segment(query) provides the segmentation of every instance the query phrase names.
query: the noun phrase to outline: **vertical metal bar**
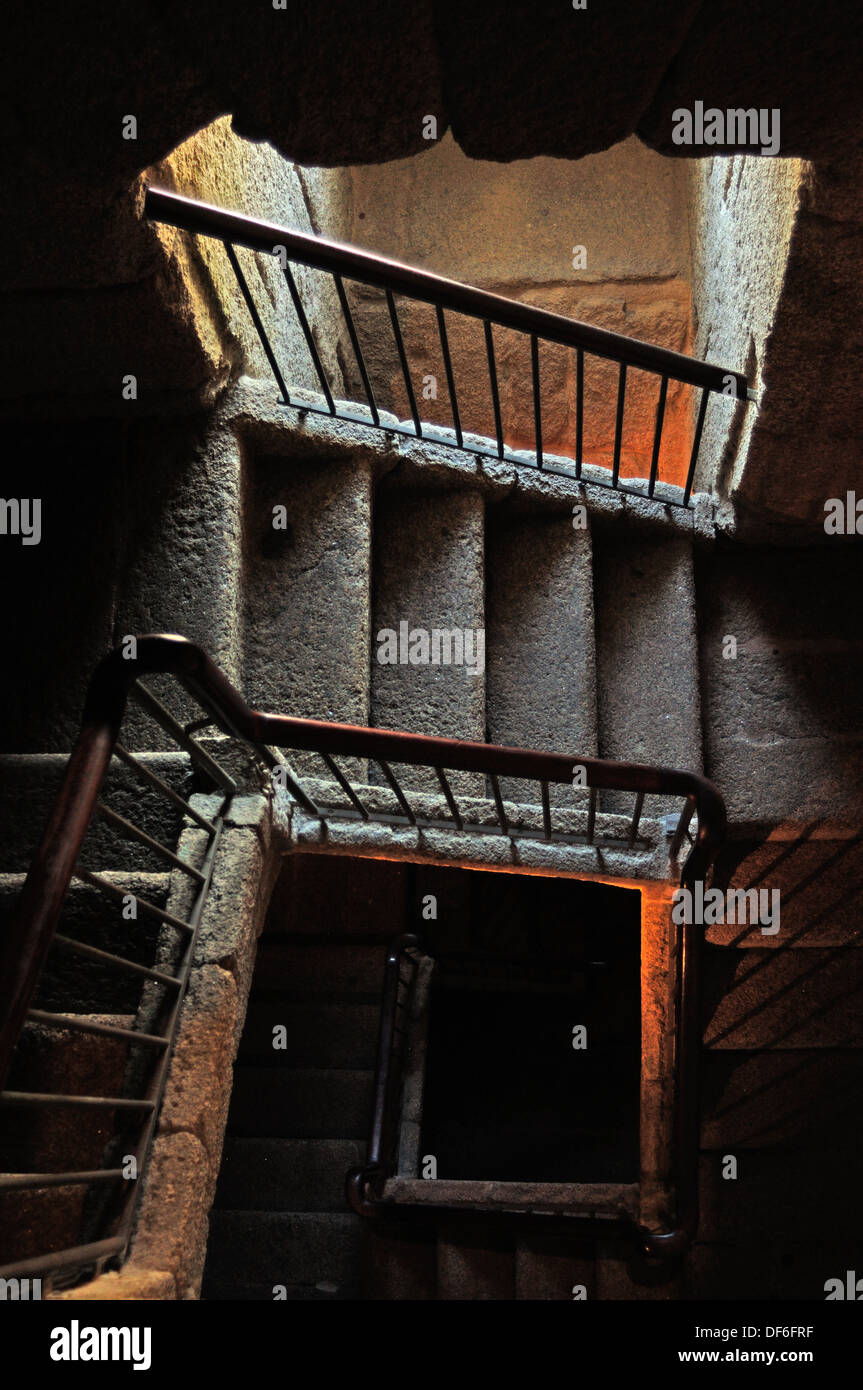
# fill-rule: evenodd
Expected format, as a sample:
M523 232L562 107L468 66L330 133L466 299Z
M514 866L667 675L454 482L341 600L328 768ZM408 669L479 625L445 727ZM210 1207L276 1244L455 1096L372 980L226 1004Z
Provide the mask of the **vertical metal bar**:
M114 746L114 755L133 770L174 804L178 806L183 812L209 833L214 833L215 826L198 812L172 788L118 743Z
M330 755L321 750L320 755L332 775L364 821L369 821L369 812L359 798L349 781Z
M387 781L404 813L411 824L415 826L417 822L416 816L406 799L404 794L388 763L380 759L377 759Z
M678 819L677 826L669 846L669 858L673 860L677 858L685 835L696 808L696 800L694 795L690 795L686 801Z
M587 834L587 843L592 844L594 839L597 802L597 787L591 787L588 813Z
M709 390L705 387L702 391L692 450L684 493L683 506L688 505L693 485L695 471L706 412Z
M440 305L436 305L436 314L451 406L454 426L457 442L460 448L463 443L463 438L454 380L454 376L443 309Z
M541 781L541 789L543 816L543 826L545 838L550 840L551 836L551 820L549 794L549 787L547 781Z
M491 321L484 319L483 321L492 399L494 413L498 458L504 458L504 448L499 395Z
M625 398L627 366L625 362L621 362L619 368L619 378L616 417L612 479L612 486L617 488L619 479L622 432Z
M277 761L274 766L273 771L278 771L278 775L274 779L278 785L284 784L285 788L303 809L323 823L325 819L323 812L304 790L288 765L283 761Z
M283 398L282 403L288 405L293 404L281 373L279 366L253 299L243 272L231 242L223 241L224 246L242 294L275 377Z
M652 456L648 490L648 497L653 497L657 479L661 440L668 385L668 377L663 375L661 381L660 392L657 405Z
M583 460L583 412L584 390L584 351L580 346L577 350L576 378L576 477L581 478Z
M360 373L367 400L372 416L373 422L376 426L380 426L380 419L352 314L341 276L334 273L334 281L354 354Z
M190 758L216 785L229 794L234 794L237 790L237 784L221 767L184 729L170 712L139 679L130 688L130 697L183 748Z
M314 367L329 409L330 413L335 415L335 405L317 348L298 290L290 265L286 263L283 267L283 273L289 289L296 313L310 353Z
M535 334L531 334L531 355L533 392L535 443L538 469L543 469L543 458L540 385L539 366L538 341Z
M439 767L435 767L435 771L437 775L446 799L451 814L457 829L461 832L464 823L457 806L448 780L443 769Z
M408 397L409 405L417 437L422 437L422 430L413 386L410 375L405 347L397 314L394 298L391 290L387 288L385 292L386 300L400 361L401 369Z
M508 821L505 812L499 784L498 777L493 773L489 773L489 780L491 781L498 819L503 835L508 834Z
M628 841L628 846L631 850L634 846L636 839L642 811L644 799L644 793L640 790L637 794L633 815L630 826Z

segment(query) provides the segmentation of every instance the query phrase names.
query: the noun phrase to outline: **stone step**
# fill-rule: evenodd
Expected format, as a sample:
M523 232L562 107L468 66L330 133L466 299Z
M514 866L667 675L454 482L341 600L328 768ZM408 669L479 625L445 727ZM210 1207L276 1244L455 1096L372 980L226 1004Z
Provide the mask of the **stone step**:
M255 997L259 1002L270 994L291 997L325 994L342 998L360 997L368 1001L377 1000L381 994L387 950L383 943L358 944L349 938L345 941L294 939L266 935L259 943L255 969Z
M371 1301L424 1301L437 1299L437 1238L434 1223L419 1224L406 1220L396 1222L383 1219L371 1222L369 1228L364 1296Z
M863 952L846 946L831 950L813 949L802 951L708 948L704 951L702 997L705 1046L716 1049L777 1049L863 1047L863 1017L858 1004L863 983Z
M129 1044L123 1039L27 1021L16 1046L6 1083L6 1089L89 1095L121 1095ZM5 1112L0 1148L2 1171L25 1171L43 1157L63 1170L74 1165L92 1166L93 1144L101 1145L105 1116L89 1116L87 1112L45 1108L34 1123L33 1112L10 1106ZM128 1029L134 1025L131 1014L79 1014L85 1020Z
M373 1079L372 1070L347 1069L341 1070L302 1069L238 1065L229 1115L228 1132L234 1137L338 1139L364 1139L368 1131L371 1114Z
M345 1177L349 1169L364 1162L366 1148L364 1142L349 1140L306 1140L238 1138L229 1136L225 1142L215 1202L216 1208L234 1210L295 1211L346 1211Z
M487 736L490 742L550 752L594 756L597 748L596 678L591 539L588 529L573 530L571 516L514 516L489 517L487 544L488 631ZM538 801L537 786L507 779L503 793L519 801ZM572 800L571 789L553 787L552 800L566 803Z
M236 1284L226 1281L217 1281L207 1278L205 1274L201 1292L201 1301L263 1301L267 1302L282 1301L347 1301L355 1296L350 1289L342 1289L332 1281L322 1280L316 1285L301 1284L281 1285L276 1289L274 1285L250 1283Z
M473 1301L513 1300L515 1296L515 1264L512 1235L499 1224L482 1225L466 1221L459 1224L441 1223L437 1249L437 1274L438 1298L442 1300Z
M596 1292L596 1270L595 1245L593 1241L560 1236L533 1234L519 1237L516 1248L515 1265L515 1299L529 1301L569 1301L595 1298Z
M0 755L0 830L3 846L3 868L8 872L26 872L40 840L67 763L67 754ZM183 822L183 812L164 795L115 759L112 763L100 796L108 806L174 852ZM94 818L82 848L80 864L91 869L136 869L153 872L164 868L166 862L136 841L122 838L113 828ZM188 758L184 754L135 752L145 767L163 780L185 799L197 788Z
M380 1016L378 1004L313 1002L261 1001L253 995L248 1008L239 1057L244 1067L252 1062L273 1066L333 1068L371 1068L375 1064ZM275 1037L285 1037L284 1049L273 1047ZM273 1033L276 1028L285 1028L285 1035Z
M822 1134L842 1133L850 1126L855 1127L863 1104L863 1050L851 1048L815 1049L762 1051L705 1051L701 1059L701 1147L719 1152L741 1152L764 1147L810 1145Z
M130 973L87 959L57 945L51 950L32 1002L38 1008L67 1012L136 1012L141 992L141 979ZM58 929L61 934L147 966L154 965L160 924L140 913L137 920L124 920L122 902L85 883L71 880ZM167 905L170 882L170 874L111 870L99 872L114 886L163 908ZM0 874L0 924L10 920L16 909L25 874Z
M702 760L695 579L691 544L686 538L664 537L660 542L629 533L621 538L594 534L594 588L596 619L599 727L599 755L604 758L656 764L699 772ZM645 814L669 814L678 808L667 798L646 798ZM633 798L614 792L601 799L604 806L631 809Z
M364 1222L354 1214L232 1211L221 1210L212 1213L204 1285L258 1288L284 1286L334 1294L351 1292L355 1296L361 1282L362 1258L366 1234Z
M485 632L484 575L484 504L482 495L475 491L425 492L381 487L377 491L375 503L371 687L372 722L379 727L408 730L414 733L483 741L485 737L485 654L481 663L446 664L447 651L442 646L438 664L382 664L377 657L385 651L378 637L384 629L399 635L402 622L412 629L471 632L474 645L469 654L476 657L476 631ZM404 769L406 786L438 791L439 785L432 771ZM481 780L472 774L453 774L454 789L482 794ZM375 781L382 777L373 764Z
M596 1298L602 1301L659 1301L678 1300L681 1296L683 1272L654 1267L643 1260L632 1238L598 1240L596 1248Z
M296 716L366 725L369 721L370 564L372 483L368 459L333 462L318 458L256 457L250 463L244 539L245 557L243 687L246 700L259 709ZM290 754L289 759L298 770L320 772L322 764L314 754ZM286 508L286 527L274 527L274 508Z
M121 1095L128 1048L123 1040L28 1022L17 1045L6 1084L8 1089L92 1095ZM0 1146L0 1172L44 1172L88 1170L102 1166L105 1146L114 1128L114 1112L53 1107L41 1108L4 1106ZM0 1245L5 1263L35 1256L76 1243L80 1238L86 1188L75 1186L0 1194ZM133 1024L130 1015L90 1015L90 1020L128 1029Z

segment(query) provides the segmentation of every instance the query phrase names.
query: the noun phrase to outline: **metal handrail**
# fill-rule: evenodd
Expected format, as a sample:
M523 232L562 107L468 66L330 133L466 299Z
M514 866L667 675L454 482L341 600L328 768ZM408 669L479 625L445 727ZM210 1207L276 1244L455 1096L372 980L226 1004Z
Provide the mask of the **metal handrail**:
M102 659L88 688L81 729L20 898L16 918L0 945L0 1083L5 1077L49 951L88 825L98 810L100 789L115 747L127 700L132 687L146 710L184 741L191 756L228 795L237 788L230 777L185 732L154 696L137 684L143 675L161 673L174 676L221 730L251 745L262 762L271 768L281 767L273 747L376 760L383 766L407 763L433 769L448 789L444 769L487 774L495 787L501 834L510 833L496 781L502 776L537 780L542 788L545 838L551 838L548 786L552 783L571 785L573 766L581 768L591 797L591 822L595 815L597 789L629 790L636 795L635 828L645 793L685 798L671 850L676 853L693 812L698 814L698 831L683 869L682 881L688 884L705 877L725 833L724 801L712 783L697 774L643 765L567 756L259 712L251 708L201 647L181 636L157 634L136 637L134 658L125 644ZM697 1189L688 1168L694 1124L697 1136L696 1072L690 1062L697 1043L696 938L684 934L681 960L678 1071L687 1088L678 1087L678 1125L677 1132L679 1228L657 1239L676 1249L688 1236L697 1217ZM292 774L286 783L305 811L326 817ZM150 1138L162 1091L148 1097ZM202 874L208 883L219 835L214 835ZM158 1077L163 1084L171 1056L167 1047L159 1060ZM448 796L453 828L463 828L450 787ZM184 959L189 963L193 934Z
M221 241L286 406L368 425L369 419L337 405L290 265L302 265L332 276L374 427L450 446L451 442L433 425L426 436L419 413L394 295L434 306L450 401L456 448L525 465L525 458L506 447L501 423L500 396L492 326L512 330L530 338L531 384L524 397L532 396L536 467L565 475L571 471L547 464L542 443L542 404L538 347L540 340L577 351L577 389L573 477L583 477L584 375L585 354L619 363L613 467L607 484L592 476L590 481L629 495L644 495L619 483L628 368L652 373L660 381L646 495L653 498L659 477L659 455L669 382L679 382L701 390L682 504L689 505L709 396L715 393L744 402L755 398L745 374L446 278L352 246L284 228L150 186L145 193L144 213L152 220ZM326 406L316 406L303 397L293 399L236 253L236 246L279 257L289 293ZM412 420L412 427L382 421L344 284L346 280L383 290ZM497 440L485 446L465 438L444 311L482 322ZM674 506L682 503L671 492L661 499Z

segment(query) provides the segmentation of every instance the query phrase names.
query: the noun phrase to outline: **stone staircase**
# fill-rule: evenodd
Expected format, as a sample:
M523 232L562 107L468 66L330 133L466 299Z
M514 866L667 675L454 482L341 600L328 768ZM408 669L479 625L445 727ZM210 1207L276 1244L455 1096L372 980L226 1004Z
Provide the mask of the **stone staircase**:
M696 633L695 546L709 538L691 512L672 516L664 505L590 493L576 483L490 462L479 465L431 444L403 443L397 446L315 417L293 430L290 415L269 412L247 456L249 506L245 521L245 633L241 658L247 698L260 707L417 732L701 770L701 704ZM485 630L485 670L378 663L379 633L405 621L414 629ZM249 382L237 396L228 426L242 430L249 394L258 402L263 392ZM287 510L287 527L273 530L273 507Z
M226 555L218 574L157 526L149 556L131 562L116 608L119 631L181 629L210 648L259 709L702 770L716 779L729 804L732 836L719 869L733 885L764 880L783 889L782 929L777 938L710 929L705 955L701 1230L685 1270L662 1284L631 1263L628 1247L487 1219L361 1223L345 1206L341 1179L362 1151L367 1125L381 967L386 945L405 924L403 896L374 879L378 861L359 861L370 880L361 894L338 889L343 856L314 855L324 883L296 879L293 906L284 874L261 948L240 1052L209 1250L204 1297L271 1299L278 1285L288 1298L569 1298L577 1285L591 1298L818 1296L826 1278L863 1265L855 1230L858 1157L845 1118L863 1098L860 1036L860 828L855 803L863 729L845 694L859 678L861 628L841 598L860 577L856 553L744 551L716 540L706 498L687 514L411 442L394 443L344 424L279 411L266 388L246 380L224 405L172 501L191 537L209 525ZM17 889L64 757L46 752L8 755L2 760L5 894ZM486 629L486 669L378 664L377 633L404 620L413 627ZM97 838L92 867L164 894L139 846L125 844L122 859L104 858ZM130 453L130 496L150 472L161 441L157 427ZM87 889L74 889L70 912L98 940ZM180 826L140 819L138 823L173 844ZM721 641L729 631L741 641L738 661L725 661ZM222 483L214 503L201 485L215 468ZM128 1018L134 1002L118 995L110 1012ZM738 1157L737 1180L721 1175L728 1154ZM287 1028L284 1052L270 1046L277 1024ZM287 526L273 527L273 507L286 507ZM588 524L573 527L573 508L582 506ZM81 995L77 1008L96 1011L97 1000Z

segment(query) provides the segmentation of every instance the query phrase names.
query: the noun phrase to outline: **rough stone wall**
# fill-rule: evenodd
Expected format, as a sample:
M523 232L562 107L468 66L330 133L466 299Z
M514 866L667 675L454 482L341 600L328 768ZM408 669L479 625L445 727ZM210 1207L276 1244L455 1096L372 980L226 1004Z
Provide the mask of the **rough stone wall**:
M268 145L239 140L224 117L183 143L163 162L143 177L145 182L294 230L312 232L327 226L337 230L341 219L337 191L332 212L328 212L329 189L343 189L344 174L311 170L306 176ZM240 359L245 373L273 379L270 367L222 244L214 239L189 235L173 227L158 227L158 238L187 288L198 332L216 364L220 356L235 364ZM238 247L237 255L272 347L289 385L317 389L317 380L278 260ZM292 270L305 306L324 366L336 394L342 389L341 374L336 351L340 328L338 300L330 278L301 266ZM223 325L235 350L227 349L218 330Z
M53 237L35 238L11 270L13 284L3 299L5 330L0 346L0 393L17 413L64 414L71 412L126 415L208 405L240 371L273 378L221 242L143 220L144 190L149 184L304 232L325 230L336 236L346 217L347 175L340 171L300 170L270 146L239 139L227 117L208 124L104 203L77 202L68 226L55 220ZM240 248L238 255L264 324L286 376L299 387L317 384L279 263ZM337 347L341 323L334 289L319 273L299 268L294 273L310 319L320 325L318 346L336 392L342 389ZM127 373L138 379L135 403L121 395Z
M797 212L799 191L807 172L803 161L738 155L693 161L689 168L689 203L695 355L747 373L759 396L763 390L765 357L783 287L790 243ZM729 495L741 477L757 415L756 408L715 398L708 408L696 481L703 489Z
M412 159L352 169L353 198L351 242L455 279L635 338L686 351L690 341L689 250L686 226L685 170L632 139L577 163L553 159L518 160L507 165L468 159L448 136ZM399 300L398 307L422 418L449 426L452 418L434 312L429 306ZM450 314L447 325L463 427L487 436L495 434L490 385L481 323ZM513 447L533 448L534 434L529 345L525 336L496 329L495 348L505 437ZM551 344L540 347L543 443L547 451L572 454L575 436L575 352ZM366 289L357 295L359 325L381 404L407 419L409 410L386 305L380 292ZM585 366L584 458L607 467L612 462L618 365L588 357ZM623 472L636 476L648 472L659 379L633 370L628 381L622 460ZM662 476L673 482L684 477L692 419L687 387L669 391L662 454ZM437 399L420 398L426 375L436 377ZM352 378L354 398L362 399L361 384ZM574 251L583 247L587 265Z

